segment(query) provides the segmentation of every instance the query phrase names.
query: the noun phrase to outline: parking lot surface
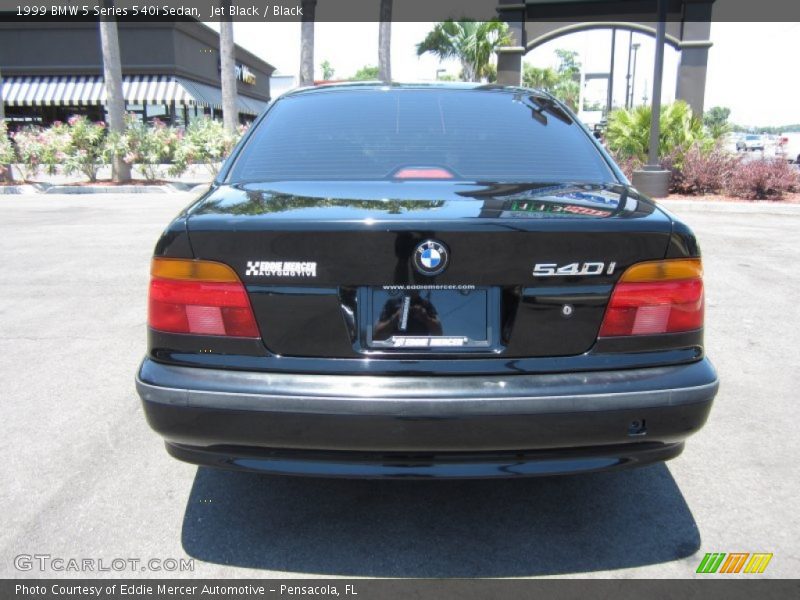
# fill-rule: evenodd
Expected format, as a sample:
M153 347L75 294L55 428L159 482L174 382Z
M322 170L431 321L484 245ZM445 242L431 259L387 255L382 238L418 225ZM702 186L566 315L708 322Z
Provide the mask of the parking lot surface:
M194 559L194 571L177 572L130 570L87 573L96 576L245 576L514 577L543 576L651 578L692 577L705 552L770 552L775 554L763 577L796 577L800 569L800 521L797 517L800 453L798 385L800 381L800 243L800 205L667 203L694 228L703 246L707 293L707 350L721 377L721 388L707 427L689 441L684 455L666 464L620 473L512 481L355 481L276 478L201 469L172 460L146 424L132 382L144 349L149 256L161 228L193 197L184 194L120 196L0 196L0 342L2 487L3 525L0 529L0 577L73 577L82 573L17 569L14 558L23 554L95 560L107 565L114 559Z

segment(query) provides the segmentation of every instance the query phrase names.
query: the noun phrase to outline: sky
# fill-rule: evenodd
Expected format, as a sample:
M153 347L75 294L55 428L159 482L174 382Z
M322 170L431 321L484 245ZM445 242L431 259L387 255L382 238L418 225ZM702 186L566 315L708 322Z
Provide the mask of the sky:
M797 62L800 57L800 23L713 23L712 27L705 101L705 107L724 106L731 108L731 121L744 126L772 126L800 123L800 78ZM317 22L315 26L315 53L316 77L321 78L320 64L327 59L335 69L335 78L347 78L364 65L377 65L378 24L374 22L350 23ZM234 32L235 42L276 67L280 74L296 75L299 70L300 23L256 23L236 22ZM394 22L392 26L392 76L397 81L434 80L438 69L444 68L454 76L460 68L455 61L441 62L431 54L417 57L415 46L432 27L433 23ZM553 40L528 53L523 60L537 66L556 66L555 50L561 48L577 50L586 72L607 72L610 64L611 33L608 29L576 33ZM654 47L654 40L646 35L634 34L633 41L642 45L638 49L634 93L637 103L651 96ZM619 31L617 35L615 68L614 103L624 104L629 33ZM674 99L679 52L666 46L662 101L668 102ZM605 83L596 80L587 86L587 99L605 100ZM218 24L206 23L216 29Z

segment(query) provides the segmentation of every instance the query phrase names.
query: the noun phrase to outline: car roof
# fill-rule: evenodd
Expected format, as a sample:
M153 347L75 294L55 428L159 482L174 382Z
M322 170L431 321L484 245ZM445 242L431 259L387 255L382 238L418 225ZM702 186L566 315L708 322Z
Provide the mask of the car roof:
M530 93L534 92L541 95L551 97L551 95L541 90L515 86L506 86L495 84L468 82L404 82L359 81L357 82L342 82L321 84L307 87L296 88L283 94L282 97L316 94L324 94L342 91L378 91L411 89L416 90L425 90L492 91L512 93L516 94L521 92Z

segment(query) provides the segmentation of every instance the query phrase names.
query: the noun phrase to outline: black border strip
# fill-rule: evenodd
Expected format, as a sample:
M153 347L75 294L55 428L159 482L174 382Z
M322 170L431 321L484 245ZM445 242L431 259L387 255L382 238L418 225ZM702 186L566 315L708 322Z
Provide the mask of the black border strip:
M298 22L312 14L316 22L375 22L379 20L380 0L248 0L229 0L237 14L220 16L219 11L222 0L159 0L153 3L142 0L113 0L117 20L171 21L190 19L205 21L231 20L239 22ZM656 0L456 0L393 0L392 20L396 22L424 22L466 18L484 21L507 13L511 19L518 19L524 11L528 20L571 22L628 20L621 16L656 21ZM677 21L702 9L702 5L713 4L712 22L787 22L800 21L800 2L792 0L667 0L668 6L668 21ZM70 22L98 20L104 0L0 0L0 22ZM144 6L156 8L145 15L135 9ZM60 7L68 12L54 11L54 7ZM39 14L39 7L46 8L45 14Z
M0 598L11 599L96 600L184 600L197 599L234 600L284 598L334 598L356 600L398 600L434 598L438 600L483 600L487 598L541 599L554 597L564 600L594 598L612 598L616 600L640 600L644 598L701 598L735 600L765 600L791 598L800 596L800 581L756 579L758 575L743 575L728 580L715 575L705 575L693 580L513 580L467 579L386 579L370 580L350 578L338 579L205 579L183 580L157 579L132 580L92 579L42 580L0 580ZM204 586L238 589L235 593L202 594ZM73 588L87 588L85 593L61 593ZM22 593L19 586L44 592ZM175 587L183 588L183 593L165 591ZM100 593L92 595L92 588L99 588ZM288 593L287 588L294 588L294 593ZM131 591L122 594L123 587Z

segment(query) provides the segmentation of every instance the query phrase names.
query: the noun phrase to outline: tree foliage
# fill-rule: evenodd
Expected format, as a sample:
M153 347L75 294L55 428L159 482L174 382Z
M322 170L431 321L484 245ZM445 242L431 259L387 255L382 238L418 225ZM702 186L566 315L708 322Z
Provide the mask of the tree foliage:
M525 87L534 88L553 93L559 83L561 78L557 71L550 67L542 68L536 67L524 62L523 69L522 83Z
M733 124L731 125L731 129L735 131L745 131L758 134L777 134L791 132L800 132L800 123L798 124L792 124L777 126L745 126Z
M728 121L730 114L730 109L726 107L715 106L705 111L703 118L703 122L710 134L715 139L719 139L732 129Z
M710 151L714 144L714 140L705 130L701 121L693 115L690 106L682 100L662 107L660 117L659 157L672 156L679 167L682 163L683 155L696 143L702 148ZM647 159L650 137L650 126L652 110L650 106L644 105L628 109L617 109L609 115L607 128L605 136L608 147L614 154L622 159L632 159L643 164Z
M378 76L379 68L375 66L366 65L359 69L350 79L352 81L368 81L377 80Z
M579 109L578 105L580 93L580 74L581 64L578 59L578 52L558 48L555 52L558 58L558 65L555 69L550 67L540 68L525 63L523 67L523 85L549 92L575 110Z
M466 20L460 21L448 20L436 24L423 41L417 44L417 56L430 53L442 59L456 59L462 64L461 80L477 82L490 77L492 73L490 66L494 54L498 48L511 42L507 23L494 19L489 21L480 21Z
M557 68L558 72L564 76L569 77L574 79L580 76L580 72L582 64L578 59L578 52L564 49L558 49L554 51L559 60L559 64Z
M322 76L323 80L332 80L335 74L335 70L331 64L328 60L324 60L320 65L322 72Z

